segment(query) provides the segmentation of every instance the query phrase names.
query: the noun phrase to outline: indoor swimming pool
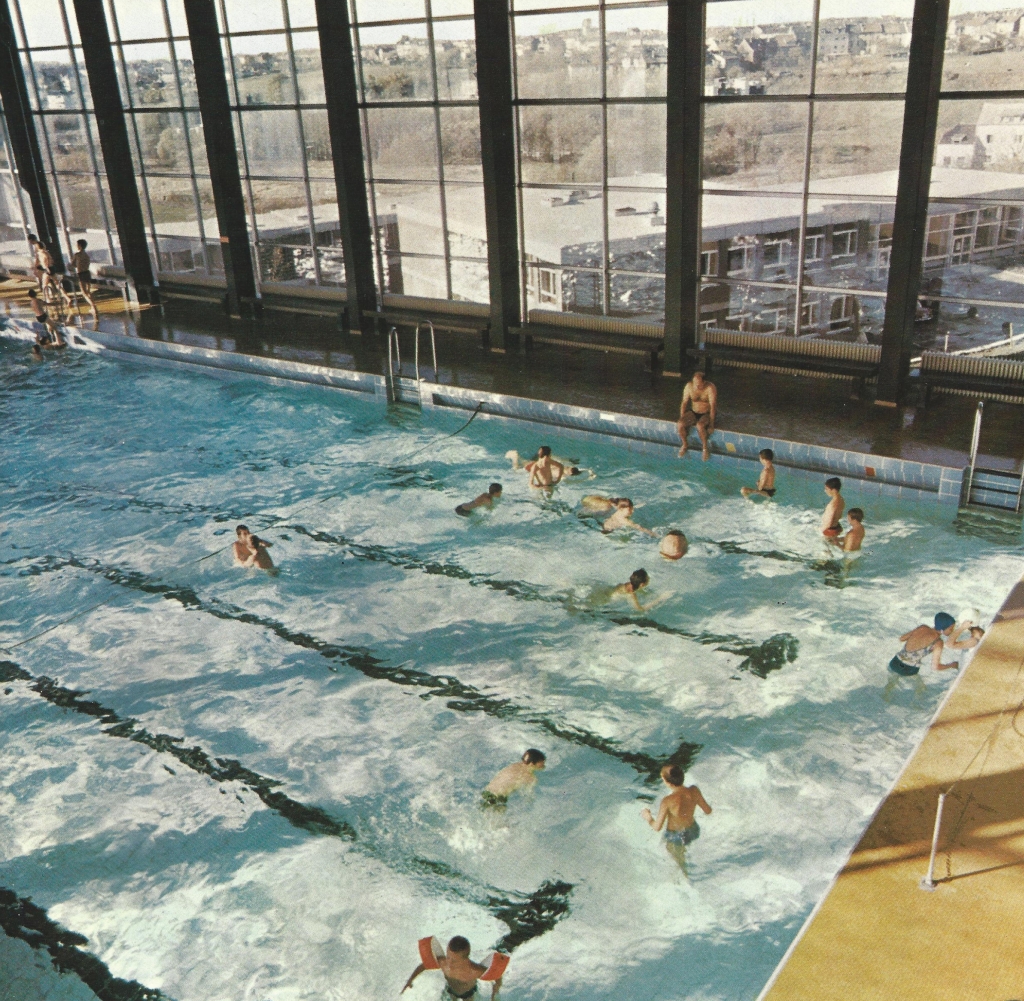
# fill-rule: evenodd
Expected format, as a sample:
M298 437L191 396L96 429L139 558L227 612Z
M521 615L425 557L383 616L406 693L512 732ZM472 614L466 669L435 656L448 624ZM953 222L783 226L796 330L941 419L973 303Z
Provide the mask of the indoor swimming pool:
M819 534L824 480L780 468L774 502L744 501L738 490L758 477L755 463L639 454L614 443L575 439L548 427L400 406L324 389L74 351L34 364L24 344L0 342L3 519L0 548L0 852L0 888L31 900L115 975L180 1001L395 998L416 964L419 937L466 935L477 958L496 946L513 952L501 995L510 999L750 1000L756 996L851 849L956 676L949 670L885 691L898 636L942 610L978 607L986 624L1021 571L1021 545L957 532L952 508L843 491L848 505L865 508L866 547L850 561L828 552ZM663 795L657 772L667 760L682 765L713 808L681 869L639 814ZM581 517L580 499L593 493L634 498L636 521L658 533L683 529L691 548L678 563L659 557L657 540L638 533L602 534L599 521ZM545 494L512 469L506 451L532 454L541 443L592 471ZM531 746L548 755L534 791L513 796L504 812L481 807L481 789ZM234 566L229 546L240 521L271 543L275 573ZM651 574L642 612L606 592L641 567ZM493 510L460 519L453 510L498 480L505 492ZM437 998L440 976L425 973L404 998Z

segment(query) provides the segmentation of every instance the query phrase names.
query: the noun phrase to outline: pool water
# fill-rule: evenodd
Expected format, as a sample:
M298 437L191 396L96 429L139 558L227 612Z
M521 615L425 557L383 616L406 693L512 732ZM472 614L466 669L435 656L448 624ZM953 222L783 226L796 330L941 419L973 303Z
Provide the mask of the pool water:
M477 957L497 944L514 952L502 993L506 998L750 999L757 994L875 810L955 676L942 671L884 693L896 636L941 610L975 606L990 617L1020 572L1021 548L956 533L949 508L844 494L866 510L866 550L849 564L828 555L816 529L825 498L818 480L779 470L775 503L745 502L737 491L758 475L755 465L653 456L482 416L456 435L468 415L421 412L326 390L80 353L32 364L23 345L0 344L4 519L0 541L0 647L49 631L0 655L0 883L82 937L111 973L183 1001L395 997L417 962L416 939L467 935ZM684 765L713 808L681 869L638 814L661 795L656 769L669 758ZM690 554L670 564L648 536L605 535L578 508L585 493L632 496L642 525L687 532ZM543 442L596 472L544 496L508 467L508 448L528 454ZM548 754L534 792L514 796L503 813L481 809L480 790L529 746ZM234 567L228 545L240 520L271 542L276 575ZM587 598L642 566L651 574L647 612ZM498 479L506 491L494 511L460 519L452 510ZM440 977L425 973L405 998L437 997Z

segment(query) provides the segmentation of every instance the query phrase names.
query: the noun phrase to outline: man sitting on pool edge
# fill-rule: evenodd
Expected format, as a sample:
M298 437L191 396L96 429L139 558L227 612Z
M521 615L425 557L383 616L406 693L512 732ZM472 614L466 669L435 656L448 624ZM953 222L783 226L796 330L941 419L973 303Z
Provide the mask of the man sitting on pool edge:
M512 793L520 789L532 787L536 782L536 772L546 767L546 756L539 749L531 748L524 752L521 760L502 769L491 781L482 793L483 805L490 807L504 807Z
M459 515L468 517L473 510L480 508L491 509L495 501L501 498L502 491L502 487L500 483L494 482L489 485L488 491L477 496L474 500L459 505L455 508L455 512Z
M445 998L464 999L473 998L478 994L478 979L487 972L488 968L469 959L471 950L470 942L464 936L454 936L448 943L445 956L437 959L438 966L445 978L446 984L443 994ZM403 993L427 967L421 962L412 973L402 989ZM492 999L496 997L502 981L500 977L492 984Z

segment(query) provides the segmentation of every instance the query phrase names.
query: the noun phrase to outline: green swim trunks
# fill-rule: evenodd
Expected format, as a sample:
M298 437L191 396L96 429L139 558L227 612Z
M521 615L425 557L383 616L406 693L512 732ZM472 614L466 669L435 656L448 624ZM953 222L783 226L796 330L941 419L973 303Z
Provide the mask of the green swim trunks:
M507 805L508 800L508 796L499 796L493 793L488 790L484 790L482 794L482 802L485 807L495 807Z

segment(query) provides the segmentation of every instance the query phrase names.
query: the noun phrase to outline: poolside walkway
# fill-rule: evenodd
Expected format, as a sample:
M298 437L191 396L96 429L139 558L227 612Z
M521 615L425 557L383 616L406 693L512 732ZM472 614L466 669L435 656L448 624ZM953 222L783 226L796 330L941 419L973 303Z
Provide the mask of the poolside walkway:
M820 1001L827 998L888 1001L1009 1001L1024 996L1024 579L1013 589L975 658L947 700L817 912L761 996L764 1001ZM918 886L927 868L938 794L948 790L935 869L936 889L929 893Z

